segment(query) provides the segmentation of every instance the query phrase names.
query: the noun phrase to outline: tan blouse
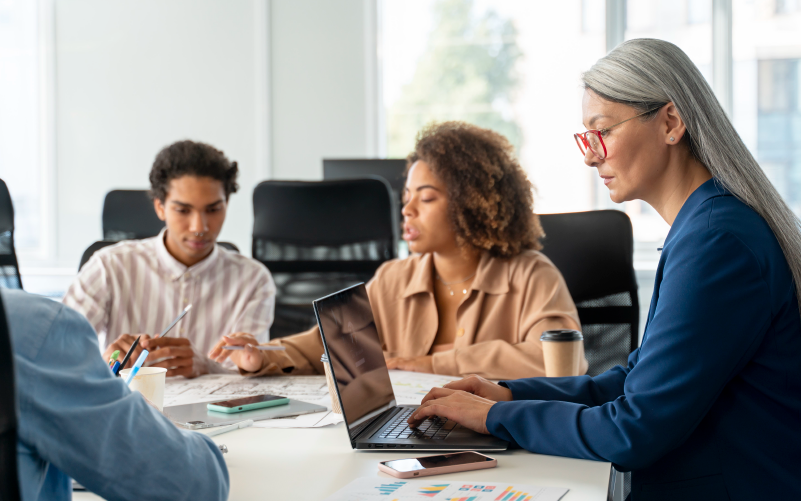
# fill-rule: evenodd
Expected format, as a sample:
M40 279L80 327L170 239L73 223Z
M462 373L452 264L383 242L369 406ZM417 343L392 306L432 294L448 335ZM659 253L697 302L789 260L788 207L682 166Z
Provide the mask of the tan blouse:
M433 354L433 367L436 374L457 375L475 374L492 379L512 379L545 375L540 335L544 331L554 329L580 329L577 311L561 274L547 257L536 251L526 251L511 259L492 258L487 252L482 255L467 297L456 312L457 330L452 349L432 350L438 328L438 314L434 296L433 257L430 253L384 263L366 287L385 356L411 358ZM253 376L277 373L310 374L324 373L320 358L324 351L319 331L317 327L305 332L269 342L286 347L286 352L268 352L272 362ZM582 373L587 370L584 362Z

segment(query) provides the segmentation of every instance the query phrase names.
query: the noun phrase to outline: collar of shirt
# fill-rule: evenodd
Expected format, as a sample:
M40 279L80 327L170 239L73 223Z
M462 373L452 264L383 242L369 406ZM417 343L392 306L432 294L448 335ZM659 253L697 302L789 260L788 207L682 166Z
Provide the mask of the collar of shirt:
M509 292L509 263L508 259L494 258L487 252L483 252L478 265L474 279L471 285L471 290L482 291L488 294L504 294ZM402 298L406 298L419 293L433 293L433 277L434 273L433 262L433 255L429 253L422 256L419 263L404 291Z
M685 222L696 209L709 199L721 196L731 195L716 178L713 177L702 184L690 195L681 208L673 223L662 248L666 248L676 235L680 233Z
M190 273L193 275L199 275L211 268L219 257L219 250L216 242L211 254L195 265L188 267L177 260L168 250L165 244L165 239L167 230L165 227L155 240L156 252L160 264L167 270L169 275L165 279L176 281L182 278L185 274Z

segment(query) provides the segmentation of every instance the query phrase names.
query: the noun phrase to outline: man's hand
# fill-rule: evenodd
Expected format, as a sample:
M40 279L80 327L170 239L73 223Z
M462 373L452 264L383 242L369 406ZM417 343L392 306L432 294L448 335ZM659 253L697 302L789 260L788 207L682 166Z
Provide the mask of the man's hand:
M198 376L205 372L205 367L201 368L194 365L194 352L189 340L185 338L181 338L161 337L161 338L142 340L139 344L150 352L147 360L156 362L147 364L152 367L162 367L168 369L166 376L176 376L180 375L190 378Z
M409 427L415 428L425 419L432 416L439 416L452 420L465 427L480 433L487 434L486 421L489 410L496 402L462 391L443 388L434 388L429 393L423 403L412 415L408 420Z
M434 373L432 356L419 356L421 357L403 358L398 357L387 359L387 366L389 370L400 370L416 372Z
M250 333L239 332L223 337L212 349L207 356L218 363L222 363L229 358L242 370L248 372L256 372L270 364L269 351L260 351L254 348L260 344ZM231 351L222 349L225 346L244 346L244 350Z
M132 367L139 356L143 348L142 344L145 340L150 339L150 336L146 334L138 334L134 335L130 334L123 334L107 347L103 355L104 361L108 362L112 354L116 350L120 351L117 360L121 362L130 349L136 338L141 336L140 342L137 346L126 365L128 368ZM120 367L121 370L127 367Z
M513 398L511 390L489 381L479 376L471 375L460 380L447 383L444 388L464 391L495 402L502 401L511 401ZM424 398L423 402L431 398L431 392Z

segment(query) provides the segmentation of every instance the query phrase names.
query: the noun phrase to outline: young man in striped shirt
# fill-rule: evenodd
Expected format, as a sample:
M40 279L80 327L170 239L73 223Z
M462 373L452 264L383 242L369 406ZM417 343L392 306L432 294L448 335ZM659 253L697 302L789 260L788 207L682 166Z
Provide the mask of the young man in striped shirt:
M228 372L225 368L207 358L206 354L222 335L245 331L267 342L274 313L275 285L269 272L261 263L216 245L225 217L229 196L237 190L237 164L228 160L222 152L206 144L189 141L180 141L166 147L158 154L150 173L151 194L158 217L167 225L157 237L140 240L124 241L99 251L88 261L66 293L63 303L84 314L101 338L105 360L116 350L121 350L120 360L127 352L138 335L143 337L127 365L132 366L142 348L149 350L149 366L168 368L167 375L193 377L210 372ZM189 303L194 307L166 338L152 339Z

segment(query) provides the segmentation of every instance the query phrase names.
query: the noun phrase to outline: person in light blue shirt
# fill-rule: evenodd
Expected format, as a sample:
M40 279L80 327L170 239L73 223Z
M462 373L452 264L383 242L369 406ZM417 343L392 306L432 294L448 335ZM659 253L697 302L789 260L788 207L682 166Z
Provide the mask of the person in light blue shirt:
M71 477L91 491L109 500L222 500L228 498L229 478L222 454L211 439L198 433L178 429L138 393L130 391L121 378L114 377L101 357L95 332L85 318L74 310L48 299L18 291L2 290L2 300L7 315L14 357L18 418L18 474L22 500L70 500L72 494Z

